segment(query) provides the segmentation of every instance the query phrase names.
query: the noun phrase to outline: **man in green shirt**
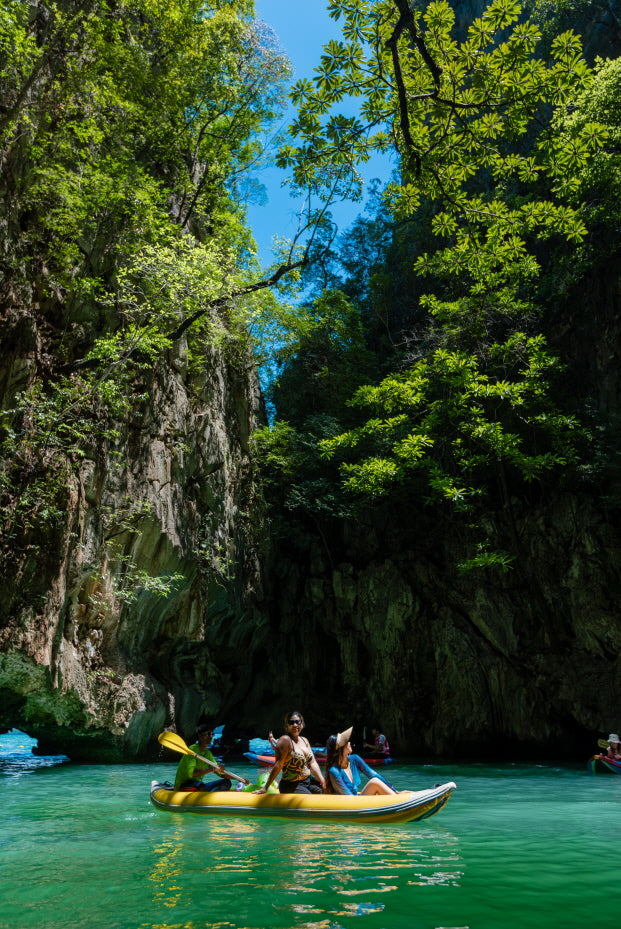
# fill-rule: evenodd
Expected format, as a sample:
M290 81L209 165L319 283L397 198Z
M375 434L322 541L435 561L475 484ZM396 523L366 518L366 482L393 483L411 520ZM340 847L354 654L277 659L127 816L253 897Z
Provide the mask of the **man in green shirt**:
M222 766L217 764L208 746L211 742L213 731L211 727L205 724L197 726L196 735L196 743L190 746L190 749L213 763L217 767L201 767L202 761L191 755L183 755L178 765L174 785L174 790L186 790L190 789L213 792L218 791L226 791L231 789L231 782L227 777L208 783L203 783L202 778L213 770L220 774L224 774Z

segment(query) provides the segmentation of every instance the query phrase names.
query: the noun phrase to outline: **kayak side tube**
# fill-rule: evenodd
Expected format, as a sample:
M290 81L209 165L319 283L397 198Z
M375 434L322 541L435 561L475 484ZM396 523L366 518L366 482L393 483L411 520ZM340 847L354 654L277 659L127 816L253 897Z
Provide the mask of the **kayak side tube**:
M264 816L308 820L328 820L340 822L373 823L405 822L426 819L440 811L446 804L457 784L450 782L426 790L401 792L394 795L365 796L281 794L257 794L239 791L209 792L189 792L177 791L154 780L151 785L150 800L157 809L169 812L226 815Z

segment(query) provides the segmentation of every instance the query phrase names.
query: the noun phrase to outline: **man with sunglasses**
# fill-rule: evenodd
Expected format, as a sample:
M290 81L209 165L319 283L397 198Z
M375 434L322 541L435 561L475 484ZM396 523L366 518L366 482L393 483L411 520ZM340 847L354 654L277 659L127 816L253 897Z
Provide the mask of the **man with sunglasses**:
M285 715L284 724L286 733L277 740L275 747L275 763L271 770L264 786L255 791L258 795L266 792L279 773L282 773L279 789L280 793L290 793L303 794L322 793L325 786L325 780L308 741L301 733L304 727L304 719L297 710Z

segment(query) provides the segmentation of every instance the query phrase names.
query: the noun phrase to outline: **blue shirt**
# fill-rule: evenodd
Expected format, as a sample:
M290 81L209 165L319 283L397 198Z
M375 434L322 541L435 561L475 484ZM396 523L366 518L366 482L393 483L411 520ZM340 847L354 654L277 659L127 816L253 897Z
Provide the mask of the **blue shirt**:
M353 753L349 758L352 779L350 779L342 768L333 765L329 770L329 775L331 778L334 789L339 793L353 795L358 795L361 787L361 774L368 778L377 778L388 786L392 786L380 775L371 769L361 757Z

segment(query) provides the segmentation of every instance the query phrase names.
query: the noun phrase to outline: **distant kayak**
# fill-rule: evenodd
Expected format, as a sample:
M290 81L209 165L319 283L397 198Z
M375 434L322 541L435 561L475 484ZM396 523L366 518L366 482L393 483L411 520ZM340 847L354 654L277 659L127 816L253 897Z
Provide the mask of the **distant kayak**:
M152 781L149 798L156 808L166 812L238 816L293 818L309 821L316 820L362 823L394 823L426 819L440 811L446 804L456 784L451 782L421 791L406 791L390 795L376 795L366 796L310 794L257 794L234 790L218 792L196 791L176 791L169 785Z
M587 764L587 766L593 774L600 773L606 773L621 774L621 761L616 761L604 755L596 755L591 758Z
M275 762L275 755L261 754L254 752L246 752L242 755L249 763L263 767L272 767ZM378 766L379 765L386 765L392 763L392 758L388 757L379 757L365 757L364 760L368 765ZM315 750L315 757L320 764L325 760L325 756Z

